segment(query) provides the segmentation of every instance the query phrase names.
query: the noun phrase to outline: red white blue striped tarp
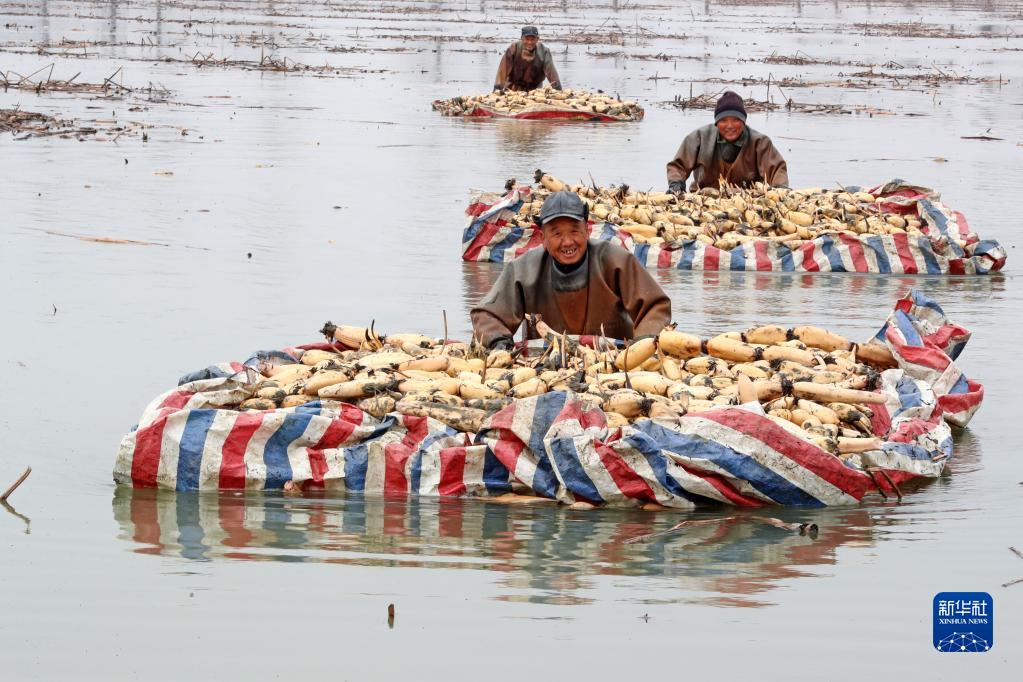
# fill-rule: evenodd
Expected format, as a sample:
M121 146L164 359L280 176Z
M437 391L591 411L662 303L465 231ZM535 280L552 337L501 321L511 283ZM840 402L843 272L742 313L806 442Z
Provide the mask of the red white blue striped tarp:
M888 212L917 215L925 222L926 237L903 234L854 236L846 234L823 235L801 243L795 248L768 240L754 240L725 251L697 240L655 245L635 242L628 233L620 231L611 223L591 223L591 238L603 241L613 241L633 253L646 267L689 270L773 271L784 272L850 272L887 274L980 275L1001 270L1007 254L997 241L982 240L971 230L964 216L941 203L932 190L894 180L871 190L877 196L884 197L881 207ZM475 192L466 211L468 219L462 238L462 256L465 261L508 262L529 250L541 246L542 238L538 228L531 226L512 226L510 222L532 190L528 186L514 189L503 195ZM964 249L957 241L966 242Z
M517 401L492 416L477 435L461 434L432 419L394 413L377 420L352 405L319 400L296 408L241 412L223 408L251 395L259 378L253 367L269 354L261 352L245 362L217 365L183 377L180 385L156 398L145 410L138 426L121 441L113 474L119 484L187 491L211 489L281 489L286 482L356 491L372 495L486 496L526 490L544 498L631 507L651 502L682 509L709 502L746 506L779 505L822 506L855 504L869 491L888 487L887 478L871 475L879 467L896 483L915 477L936 478L952 455L951 423L964 426L984 398L980 385L965 378L952 359L961 352L969 333L946 319L938 304L915 292L897 305L877 337L891 349L900 367L883 372L881 389L889 400L874 411L874 433L885 440L880 449L840 460L802 437L796 427L765 414L759 404L717 408L673 422L643 420L619 429L608 429L603 411L588 408L571 393L556 392ZM292 348L277 352L297 360L303 350Z

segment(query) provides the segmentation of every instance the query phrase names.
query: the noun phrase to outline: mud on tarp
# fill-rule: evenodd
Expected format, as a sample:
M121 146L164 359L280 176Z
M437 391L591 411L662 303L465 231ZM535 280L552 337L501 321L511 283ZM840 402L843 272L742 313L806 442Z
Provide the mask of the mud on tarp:
M839 459L766 416L759 403L714 409L672 421L643 420L612 431L600 409L588 409L571 392L555 392L516 401L490 417L476 435L460 433L433 419L392 413L378 420L349 404L318 400L295 408L242 412L224 407L252 394L263 352L246 361L216 365L184 377L179 385L148 404L137 427L122 440L112 475L118 484L186 491L209 489L281 489L287 482L363 492L370 495L493 496L516 490L568 503L579 501L627 507L653 502L680 509L713 502L744 506L779 505L822 506L855 504L871 490L891 494L903 480L938 477L952 455L951 423L964 426L982 402L983 388L963 375L955 362L970 334L949 321L937 304L916 291L898 304L876 337L888 346L900 367L882 372L881 389L888 401L875 407L871 425L884 442L879 449ZM296 359L304 351L291 347L282 352Z
M940 202L934 191L897 179L870 190L872 194L885 199L878 206L888 212L919 216L924 221L925 237L902 234L873 235L827 234L800 243L795 247L760 238L726 251L695 239L654 245L638 243L627 233L606 222L590 222L591 238L603 241L613 241L634 254L647 267L689 270L775 271L784 272L850 272L887 274L978 275L999 271L1005 263L1006 252L997 241L980 239L970 228L964 215ZM533 226L517 226L509 224L531 192L531 187L515 187L505 194L474 192L466 211L467 223L462 236L463 261L506 262L542 244L540 230Z

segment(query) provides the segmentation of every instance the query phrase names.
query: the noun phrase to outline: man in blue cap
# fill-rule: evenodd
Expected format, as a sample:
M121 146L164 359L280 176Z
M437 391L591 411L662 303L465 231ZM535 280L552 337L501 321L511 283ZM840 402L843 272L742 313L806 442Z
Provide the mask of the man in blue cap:
M500 91L509 90L527 91L539 88L546 78L553 88L560 90L562 86L550 50L539 41L538 29L534 26L522 27L521 38L507 48L500 63L495 81L494 89Z
M788 187L787 164L769 137L746 126L746 112L742 98L735 92L727 91L719 98L715 110L714 123L698 128L684 139L675 156L667 165L667 178L670 192L684 192L686 179L692 174L691 192L706 187L718 188L720 179L737 186L748 186L755 182L761 182L778 187Z
M537 222L542 230L544 248L531 250L507 264L490 291L471 312L474 335L490 348L510 348L514 334L527 314L538 314L555 332L576 335L599 335L603 332L609 338L628 339L657 334L671 321L671 302L661 287L631 253L609 242L589 239L588 207L576 193L564 191L551 194L544 202Z

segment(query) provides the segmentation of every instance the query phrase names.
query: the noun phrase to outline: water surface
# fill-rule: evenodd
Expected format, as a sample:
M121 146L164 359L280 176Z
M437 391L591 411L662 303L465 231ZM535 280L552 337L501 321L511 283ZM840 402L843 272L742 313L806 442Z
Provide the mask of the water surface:
M999 587L1023 572L1009 545L1023 546L1022 473L1017 454L1020 289L1015 272L1023 131L1023 5L1017 2L436 2L29 2L0 2L0 70L29 74L53 62L55 77L98 83L121 67L124 86L166 88L167 98L0 91L0 105L84 119L151 123L148 143L130 135L114 142L0 137L0 266L5 276L0 343L7 381L0 413L0 480L5 484L30 463L35 471L0 517L1 654L11 679L97 678L198 679L323 674L349 679L611 676L722 674L800 679L1009 678L1019 669L1023 586ZM939 189L984 237L999 239L1010 253L1004 275L982 278L659 272L681 328L706 335L763 322L824 324L855 339L872 334L897 298L919 286L974 332L961 365L986 387L986 402L969 428L959 434L947 476L914 489L902 504L873 498L853 509L736 511L714 508L691 515L514 507L475 500L390 500L116 490L109 479L116 445L150 398L188 371L257 350L311 341L325 319L440 335L445 309L455 337L468 335L468 309L497 276L494 265L460 263L459 240L468 188L495 189L540 167L563 178L663 187L665 165L683 136L710 114L651 105L749 77L841 81L852 66L765 64L772 53L998 78L1002 83L797 88L784 93L801 101L874 106L891 116L752 114L749 124L770 134L787 157L794 185L877 184L896 176ZM642 123L605 126L451 120L430 111L431 99L488 89L501 47L525 20L542 26L566 82L616 92L649 105ZM994 650L981 656L941 656L930 645L930 607L936 591L990 591L997 615ZM627 544L629 538L668 528L684 518L722 520L648 542ZM819 525L816 539L754 522L756 514ZM267 55L329 70L279 73L251 68ZM100 244L62 235L146 240L153 246ZM766 86L735 87L762 100ZM192 64L195 55L238 65Z

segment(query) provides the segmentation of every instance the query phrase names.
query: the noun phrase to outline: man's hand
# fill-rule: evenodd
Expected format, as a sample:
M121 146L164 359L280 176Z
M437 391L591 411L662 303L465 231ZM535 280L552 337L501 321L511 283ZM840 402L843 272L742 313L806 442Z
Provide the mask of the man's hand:
M669 182L668 192L676 194L680 194L684 192L684 181L676 181L678 180Z

